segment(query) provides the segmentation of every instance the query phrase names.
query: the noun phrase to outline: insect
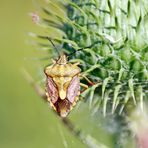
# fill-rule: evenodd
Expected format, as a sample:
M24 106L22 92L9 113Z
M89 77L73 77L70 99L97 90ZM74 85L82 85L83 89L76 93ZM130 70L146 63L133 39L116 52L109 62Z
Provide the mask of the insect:
M72 63L68 62L67 57L65 54L61 54L61 55L58 60L54 61L54 62L52 65L45 68L44 72L46 76L46 93L47 99L54 110L62 117L66 117L72 109L76 104L76 103L79 99L80 91L80 85L87 89L88 87L87 85L80 83L80 73L81 71L79 67L78 68L79 63L70 64ZM85 79L87 80L91 83L87 78ZM52 41L51 43L54 45Z

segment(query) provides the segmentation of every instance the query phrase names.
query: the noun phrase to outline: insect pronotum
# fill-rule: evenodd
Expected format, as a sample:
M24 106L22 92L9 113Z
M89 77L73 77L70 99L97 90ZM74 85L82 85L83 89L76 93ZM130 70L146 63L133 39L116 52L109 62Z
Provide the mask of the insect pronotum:
M51 66L46 67L44 71L46 75L46 93L47 99L54 110L62 117L66 117L68 114L76 104L77 100L78 101L80 93L80 84L87 89L88 87L87 85L83 84L80 83L80 73L81 71L79 67L78 66L79 63L70 64L72 63L68 62L67 57L65 54L61 54L61 55L58 60L54 62ZM53 46L55 46L51 40L50 40Z

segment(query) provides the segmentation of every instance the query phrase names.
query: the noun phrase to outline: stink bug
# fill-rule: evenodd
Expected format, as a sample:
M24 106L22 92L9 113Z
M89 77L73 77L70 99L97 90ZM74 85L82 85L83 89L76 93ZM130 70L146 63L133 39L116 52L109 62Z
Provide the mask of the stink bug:
M76 64L72 64L67 61L67 57L64 54L60 56L60 57L54 64L45 68L45 73L47 78L46 91L47 99L56 112L62 117L66 117L67 115L76 103L80 94L80 81L79 79L80 69L77 65L77 62Z
M50 103L50 104L57 113L62 117L66 117L68 114L76 104L77 100L78 101L80 93L80 85L86 88L87 90L88 86L87 85L80 83L80 73L81 71L79 67L78 66L79 63L71 64L72 63L68 62L67 57L65 54L62 54L57 61L54 61L54 63L52 65L45 68L44 72L46 76L46 93L47 99ZM54 47L55 47L52 41L50 39L50 41ZM92 84L91 81L90 81L86 78L87 81Z

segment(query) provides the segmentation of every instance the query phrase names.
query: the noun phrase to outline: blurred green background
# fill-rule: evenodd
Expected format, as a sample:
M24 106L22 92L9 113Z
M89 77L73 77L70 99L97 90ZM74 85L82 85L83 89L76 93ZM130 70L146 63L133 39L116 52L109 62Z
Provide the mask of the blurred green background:
M33 46L35 40L29 37L28 32L33 32L38 34L43 33L44 35L45 31L44 28L38 27L33 23L29 14L31 12L35 12L39 13L41 6L46 4L44 0L32 0L34 1L26 0L16 0L10 1L4 0L0 0L0 66L0 86L1 84L0 91L0 148L69 148L74 148L76 147L83 148L87 147L80 140L70 133L67 128L63 125L58 117L49 109L49 105L42 100L36 93L23 76L22 72L22 68L26 68L36 81L39 82L40 75L44 75L43 72L44 67L48 64L48 60L44 61L40 61L39 58L48 58L47 51L40 51L38 46ZM103 122L101 122L102 119L98 117L98 120L91 117L88 108L88 104L81 101L70 114L69 117L75 125L77 129L82 129L86 137L90 135L98 141L107 144L110 148L114 147L114 138L111 133L109 133L105 130L102 127Z
M32 69L37 61L35 60L31 60L31 58L36 56L36 50L34 50L32 46L28 44L28 37L27 32L32 31L39 31L34 29L34 25L31 20L28 14L34 11L38 8L38 4L36 1L24 0L15 0L11 1L5 0L0 0L0 66L0 118L0 148L44 148L81 147L86 147L72 135L69 132L60 122L58 118L50 111L48 105L39 98L36 94L33 89L24 78L21 72L22 67L26 67Z

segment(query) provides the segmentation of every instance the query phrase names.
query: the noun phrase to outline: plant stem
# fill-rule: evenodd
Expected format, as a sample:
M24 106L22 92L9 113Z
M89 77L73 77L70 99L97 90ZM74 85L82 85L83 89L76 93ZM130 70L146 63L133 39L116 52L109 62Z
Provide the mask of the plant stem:
M78 139L86 146L90 148L108 148L108 147L100 143L90 135L86 134L88 135L84 134L81 130L76 129L76 128L72 122L66 117L67 118L62 118L60 117L61 120L60 120L65 127ZM45 101L47 102L47 98L44 90L36 83L28 72L24 69L22 69L22 72L25 78L34 89L39 96Z

